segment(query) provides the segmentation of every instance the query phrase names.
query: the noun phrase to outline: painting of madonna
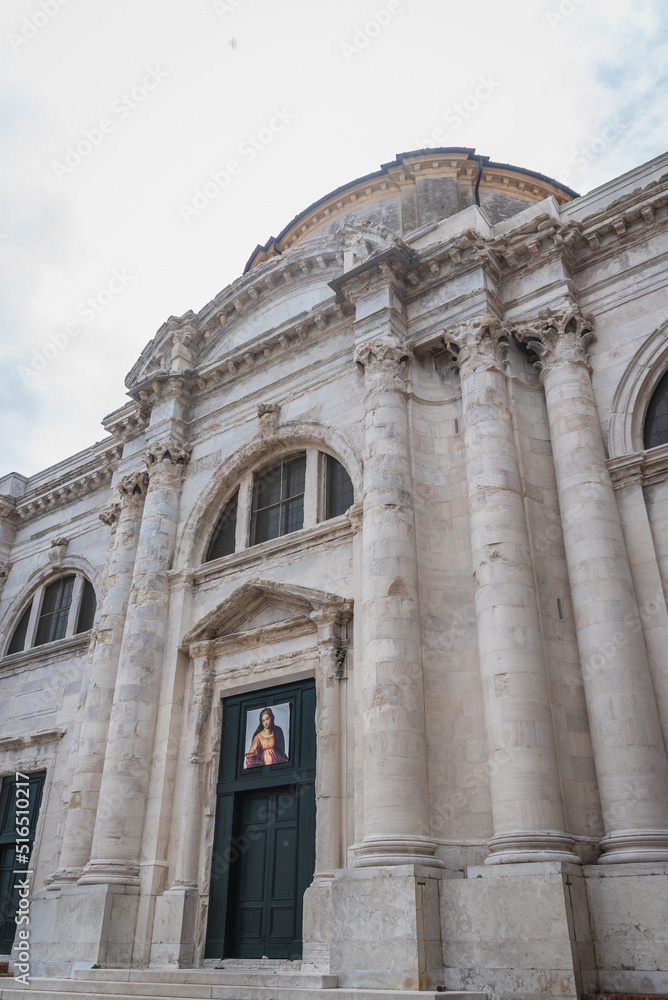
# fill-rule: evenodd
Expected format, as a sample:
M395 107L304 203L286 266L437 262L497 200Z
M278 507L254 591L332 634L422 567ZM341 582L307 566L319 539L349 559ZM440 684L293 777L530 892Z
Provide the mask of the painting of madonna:
M250 711L247 720L247 745L250 737L250 745L245 754L245 767L250 768L267 765L286 762L288 758L286 750L286 740L283 728L276 721L276 715L285 720L287 726L289 726L289 704L263 708L259 715L259 723L250 736L250 731L252 724Z

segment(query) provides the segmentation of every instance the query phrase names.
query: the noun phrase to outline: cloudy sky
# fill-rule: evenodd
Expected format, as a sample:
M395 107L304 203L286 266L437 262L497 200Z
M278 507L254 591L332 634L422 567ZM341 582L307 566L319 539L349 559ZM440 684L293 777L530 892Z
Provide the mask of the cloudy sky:
M533 169L561 180L582 193L663 152L667 144L668 13L660 0L380 0L2 0L0 12L0 161L4 180L0 192L0 475L13 470L28 476L105 437L100 419L126 401L123 378L166 317L200 308L241 273L251 251L317 198L408 150L430 145L470 146L493 159Z

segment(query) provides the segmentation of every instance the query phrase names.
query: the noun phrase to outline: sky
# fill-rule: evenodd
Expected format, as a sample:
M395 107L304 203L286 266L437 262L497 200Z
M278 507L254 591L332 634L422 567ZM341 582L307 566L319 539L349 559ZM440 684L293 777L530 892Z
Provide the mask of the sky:
M100 420L127 401L124 377L166 318L201 308L241 273L252 250L325 193L377 169L401 152L428 146L467 146L492 158L553 176L582 194L663 152L668 144L668 8L656 0L375 0L3 0L0 9L0 456L0 477L13 470L29 476L106 437Z

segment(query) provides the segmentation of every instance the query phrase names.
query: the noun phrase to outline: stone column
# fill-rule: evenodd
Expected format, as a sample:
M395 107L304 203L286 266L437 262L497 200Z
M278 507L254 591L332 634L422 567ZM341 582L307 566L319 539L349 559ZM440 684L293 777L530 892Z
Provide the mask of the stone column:
M487 740L494 831L486 864L553 861L580 862L573 850L574 841L564 832L565 822L540 619L522 489L501 352L499 324L487 314L447 332L445 342L460 368L478 644Z
M109 730L91 858L79 880L79 885L98 884L138 885L140 851L153 747L168 610L169 591L167 574L173 557L182 470L189 455L180 444L169 441L150 446L146 456L149 479L136 556L134 574L122 642Z
M213 672L214 662L210 643L204 642L191 647L190 654L193 660L192 702L185 754L184 786L175 877L172 888L198 887L198 877L201 825L204 806L202 765L206 732L211 716L213 689Z
M606 461L600 424L584 347L592 336L591 323L568 304L562 312L542 314L538 324L517 333L540 356L555 466L570 584L605 830L599 863L632 862L664 862L668 860L668 768L644 637L618 509Z
M120 503L99 517L107 524L114 524L106 580L106 588L101 598L88 673L90 678L84 706L59 867L51 878L49 889L59 889L63 884L77 881L90 858L103 767L118 664L132 580L141 519L148 480L146 473L142 472L124 478L119 485Z
M420 864L443 867L434 856L435 844L431 838L427 770L423 673L421 655L417 569L408 412L404 368L411 354L400 336L394 330L360 344L354 358L365 374L365 449L363 517L363 636L364 802L365 834L355 866Z

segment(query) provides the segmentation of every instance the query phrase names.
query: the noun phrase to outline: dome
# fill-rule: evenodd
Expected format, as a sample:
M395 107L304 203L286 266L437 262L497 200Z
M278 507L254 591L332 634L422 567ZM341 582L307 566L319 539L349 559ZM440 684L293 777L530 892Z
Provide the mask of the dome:
M366 220L383 225L402 237L430 223L452 216L476 203L484 210L493 224L513 216L524 209L553 195L559 206L579 196L573 190L542 174L508 164L494 162L469 147L445 147L404 152L375 172L352 181L327 194L300 213L275 237L256 247L246 265L244 272L298 244L335 231L343 225L357 223Z

